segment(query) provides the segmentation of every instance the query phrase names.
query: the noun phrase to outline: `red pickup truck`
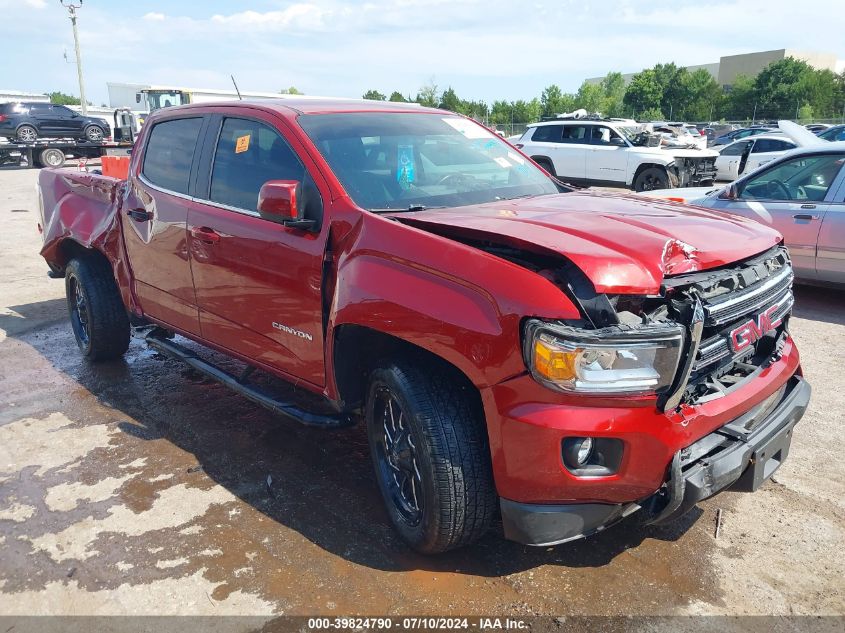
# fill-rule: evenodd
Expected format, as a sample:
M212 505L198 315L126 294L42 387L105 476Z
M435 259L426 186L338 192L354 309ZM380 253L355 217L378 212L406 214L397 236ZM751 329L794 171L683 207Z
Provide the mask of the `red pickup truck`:
M725 487L753 492L783 462L810 395L788 327L793 302L791 261L777 232L749 220L628 194L574 190L551 177L517 149L467 117L411 105L339 100L290 99L277 102L238 102L167 108L149 117L133 151L127 180L46 168L39 179L45 258L55 275L64 275L72 328L82 353L93 362L121 357L132 333L285 417L330 429L365 420L377 480L394 526L411 547L430 554L471 543L500 516L506 537L531 545L551 545L590 535L639 510L652 522L670 521ZM309 398L283 399L250 376L256 369L294 384ZM244 363L243 373L220 365L206 347Z

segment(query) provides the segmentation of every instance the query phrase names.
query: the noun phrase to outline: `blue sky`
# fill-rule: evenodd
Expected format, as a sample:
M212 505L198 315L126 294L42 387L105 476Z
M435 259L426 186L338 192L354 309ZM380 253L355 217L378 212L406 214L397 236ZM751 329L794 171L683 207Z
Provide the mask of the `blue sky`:
M781 48L831 52L845 60L842 0L716 0L711 3L683 0L605 0L601 2L561 0L370 0L354 2L336 0L164 1L85 0L79 14L87 97L97 104L107 101L106 81L176 85L198 88L230 88L229 74L234 74L242 90L276 91L292 85L308 94L358 97L369 88L413 94L433 77L440 89L452 85L461 97L487 100L532 98L551 82L573 92L585 77L603 75L609 70L636 71L662 61L687 65L714 62L722 55ZM64 61L63 52L73 59L71 25L58 0L0 0L2 55L0 88L39 92L55 90L78 94L75 66Z

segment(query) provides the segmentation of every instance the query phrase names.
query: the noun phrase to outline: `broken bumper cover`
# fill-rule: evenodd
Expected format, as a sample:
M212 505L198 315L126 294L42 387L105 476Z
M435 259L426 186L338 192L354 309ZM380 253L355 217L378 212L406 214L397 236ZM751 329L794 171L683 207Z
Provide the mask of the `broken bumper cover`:
M683 515L698 503L729 487L737 491L752 492L773 475L787 457L792 439L792 430L805 413L811 394L811 387L802 377L794 376L778 393L780 398L772 404L762 403L747 413L677 453L672 460L669 477L665 487L654 496L647 505L653 514L648 522L656 524L669 522Z
M541 546L554 545L588 536L602 530L643 507L651 514L649 523L664 523L680 517L699 502L731 486L740 491L754 491L777 470L788 454L794 427L806 411L811 391L809 384L799 376L793 376L776 395L731 422L676 453L671 463L668 480L654 495L638 503L607 504L603 503L541 504L521 503L502 498L500 502L505 538L528 545Z

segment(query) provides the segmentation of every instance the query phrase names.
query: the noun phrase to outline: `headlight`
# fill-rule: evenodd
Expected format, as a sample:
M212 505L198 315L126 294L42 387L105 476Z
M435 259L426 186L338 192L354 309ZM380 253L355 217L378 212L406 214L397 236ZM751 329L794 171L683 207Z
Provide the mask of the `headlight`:
M531 319L525 326L524 353L527 366L536 380L546 386L566 392L601 394L641 394L658 393L670 387L678 367L684 338L684 331L681 326L669 324L616 327L588 330Z

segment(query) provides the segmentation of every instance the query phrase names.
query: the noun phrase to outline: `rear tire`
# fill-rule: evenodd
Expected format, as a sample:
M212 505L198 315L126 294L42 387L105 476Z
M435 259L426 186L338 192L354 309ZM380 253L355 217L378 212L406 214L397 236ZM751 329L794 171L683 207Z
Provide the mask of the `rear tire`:
M637 192L648 191L669 188L669 178L667 172L663 169L656 167L650 167L643 170L639 173L634 181L634 190Z
M63 151L55 148L49 148L43 150L40 154L38 160L41 166L57 168L63 166L65 162L65 155Z
M18 141L26 143L37 141L38 135L36 128L30 125L22 125L17 129L16 133L16 137Z
M102 141L105 135L105 131L100 127L96 125L92 125L85 128L84 132L84 136L85 140L92 142L98 142Z
M110 267L106 261L95 257L88 257L81 259L73 259L66 268L65 275L66 292L71 323L77 343L83 355L92 362L119 358L128 350L130 336L130 326L128 317Z
M470 392L471 386L435 364L402 362L385 365L371 373L366 406L366 417L369 443L379 486L394 527L410 546L421 553L435 554L472 543L488 530L494 516L497 500L493 480L485 425L480 405Z

